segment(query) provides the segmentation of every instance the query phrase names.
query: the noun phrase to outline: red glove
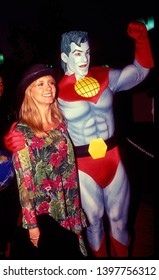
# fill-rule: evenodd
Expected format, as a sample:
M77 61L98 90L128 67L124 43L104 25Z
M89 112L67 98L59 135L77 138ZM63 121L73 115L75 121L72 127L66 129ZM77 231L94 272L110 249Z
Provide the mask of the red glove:
M135 57L138 62L144 67L146 68L150 68L154 67L154 63L151 51L150 44L148 36L148 32L145 25L143 23L139 22L133 22L128 25L128 29L127 31L129 36L135 39Z
M23 134L19 131L16 131L15 128L17 124L17 122L14 122L11 127L9 131L4 137L4 143L8 151L12 152L16 152L24 148L25 146L25 138Z

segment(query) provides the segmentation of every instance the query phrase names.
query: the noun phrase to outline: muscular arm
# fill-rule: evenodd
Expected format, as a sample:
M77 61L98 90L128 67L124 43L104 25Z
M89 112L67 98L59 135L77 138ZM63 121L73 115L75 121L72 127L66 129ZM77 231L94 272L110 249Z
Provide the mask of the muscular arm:
M130 89L134 87L139 84L146 78L150 71L150 69L142 67L135 59L134 62L134 63L127 66L122 69L114 69L110 70L109 77L109 87L110 89L113 93Z
M148 34L147 30L144 24L140 22L133 22L128 25L128 34L131 38L135 39L135 55L134 62L131 64L127 66L122 69L119 69L111 70L109 74L109 86L112 91L112 92L116 92L130 89L135 86L142 82L147 76L149 74L150 70L154 65L153 57L152 56Z

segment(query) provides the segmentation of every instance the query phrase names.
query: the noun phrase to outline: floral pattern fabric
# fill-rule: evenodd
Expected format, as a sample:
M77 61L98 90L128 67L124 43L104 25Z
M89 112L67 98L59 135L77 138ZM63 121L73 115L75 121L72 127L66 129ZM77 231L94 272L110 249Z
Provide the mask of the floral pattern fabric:
M31 229L38 226L36 217L41 214L49 214L54 219L63 227L74 232L78 235L80 247L83 254L87 255L82 235L82 227L86 226L85 216L80 206L78 181L72 144L69 137L64 123L60 124L56 129L48 131L46 138L39 138L34 134L28 125L19 123L16 128L24 134L26 139L26 144L25 148L17 152L13 153L13 162L16 174L19 191L19 197L22 209L23 217L23 227L27 229Z

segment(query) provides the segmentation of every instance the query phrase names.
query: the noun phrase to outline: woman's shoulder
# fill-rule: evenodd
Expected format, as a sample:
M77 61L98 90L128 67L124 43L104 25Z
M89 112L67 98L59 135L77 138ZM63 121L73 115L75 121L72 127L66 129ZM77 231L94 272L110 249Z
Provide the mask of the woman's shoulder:
M29 130L30 129L29 125L26 124L19 121L16 126L16 129L19 130L27 130L25 129Z
M29 125L25 124L21 122L18 122L16 126L16 130L17 130L21 132L22 132L22 134L26 135L24 136L31 138L29 137L33 137L34 134L33 133Z

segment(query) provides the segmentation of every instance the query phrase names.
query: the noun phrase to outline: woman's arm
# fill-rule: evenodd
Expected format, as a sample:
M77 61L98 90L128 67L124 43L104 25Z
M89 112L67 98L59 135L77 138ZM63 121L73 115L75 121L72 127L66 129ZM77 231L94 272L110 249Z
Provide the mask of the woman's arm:
M22 208L23 222L23 227L29 230L29 233L30 239L34 246L38 247L37 246L40 233L38 226L36 217L35 200L35 187L33 179L32 168L31 160L30 158L29 147L25 143L25 148L17 152L13 153L12 157L15 171L16 174L18 187L19 191L19 195L20 203Z

